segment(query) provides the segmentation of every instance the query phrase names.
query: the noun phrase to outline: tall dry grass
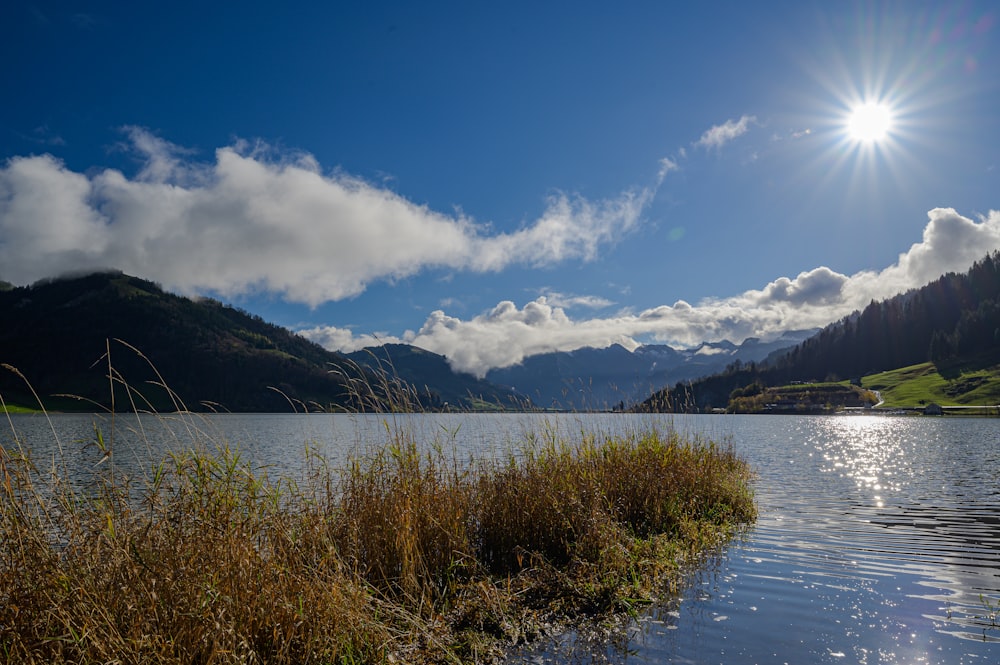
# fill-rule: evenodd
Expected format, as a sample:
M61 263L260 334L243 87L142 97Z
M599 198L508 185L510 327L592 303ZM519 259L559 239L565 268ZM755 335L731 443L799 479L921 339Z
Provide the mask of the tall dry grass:
M386 439L337 469L313 454L303 478L272 477L225 444L169 455L141 479L127 477L109 463L85 489L74 486L64 465L32 460L29 441L0 447L0 663L330 663L482 661L498 654L501 645L535 635L547 621L628 610L637 597L653 597L675 579L679 560L755 517L748 467L731 449L669 431L648 430L622 436L594 435L572 443L549 431L527 436L520 448L503 457L464 459L387 423Z

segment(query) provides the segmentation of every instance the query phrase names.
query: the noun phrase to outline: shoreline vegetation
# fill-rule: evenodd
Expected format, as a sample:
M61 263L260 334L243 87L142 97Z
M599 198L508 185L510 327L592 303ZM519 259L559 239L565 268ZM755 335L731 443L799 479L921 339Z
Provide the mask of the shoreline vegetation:
M664 428L615 435L585 432L572 441L552 431L530 432L505 454L461 457L439 441L424 441L386 415L384 442L366 442L368 451L337 467L308 449L302 478L274 477L225 442L214 441L152 462L142 477L130 477L115 465L113 443L94 427L95 480L82 484L63 460L33 459L30 441L21 441L11 423L12 442L0 450L0 663L307 663L480 662L500 659L510 646L592 621L608 625L675 591L698 556L734 536L756 518L751 469L728 445Z

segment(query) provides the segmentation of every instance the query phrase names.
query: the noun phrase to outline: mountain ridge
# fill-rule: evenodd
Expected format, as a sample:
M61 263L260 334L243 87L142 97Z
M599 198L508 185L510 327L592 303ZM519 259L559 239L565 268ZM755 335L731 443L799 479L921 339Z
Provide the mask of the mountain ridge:
M399 379L410 385L414 394L425 397L433 409L472 408L479 410L506 409L510 408L521 409L531 408L531 401L525 396L470 374L453 370L444 356L413 345L403 344L385 344L375 347L369 347L344 355L350 360L384 376L389 380Z
M811 336L816 330L787 331L777 339L766 343L751 336L738 345L730 341L706 342L691 349L681 350L662 344L642 345L631 351L617 343L605 348L584 347L572 351L547 353L530 356L517 365L491 370L486 375L487 380L496 384L508 386L528 396L540 407L573 410L624 408L647 397L658 389L676 382L690 380L716 372L733 362L758 362Z
M48 410L100 410L134 404L136 410L171 411L176 410L266 412L325 410L389 410L400 407L391 393L401 387L364 365L263 319L210 298L191 299L166 292L156 283L113 270L47 279L22 287L0 284L0 393L8 403L38 408L35 392ZM443 401L437 394L456 394L449 375L437 372L433 382L422 382L420 391L404 390L408 395L420 395L425 399L409 407L430 411ZM478 403L457 399L449 405L455 409L474 409Z

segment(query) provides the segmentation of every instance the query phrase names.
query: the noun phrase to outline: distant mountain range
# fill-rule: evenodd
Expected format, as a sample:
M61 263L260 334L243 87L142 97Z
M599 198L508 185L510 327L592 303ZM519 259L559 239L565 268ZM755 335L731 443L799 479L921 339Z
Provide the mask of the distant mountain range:
M726 341L703 344L695 348L679 350L666 345L643 345L631 352L619 345L602 348L584 348L568 352L553 352L528 357L518 365L489 371L485 378L492 383L508 387L528 397L539 407L572 410L624 408L664 387L715 373L736 362L746 363L763 361L772 354L792 347L813 335L817 330L790 331L769 343L751 337L738 345Z

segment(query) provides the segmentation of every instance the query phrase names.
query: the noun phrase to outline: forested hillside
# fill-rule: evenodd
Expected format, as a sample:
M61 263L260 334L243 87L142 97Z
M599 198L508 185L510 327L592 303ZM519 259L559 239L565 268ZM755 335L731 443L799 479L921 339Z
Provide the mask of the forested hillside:
M512 398L512 393L470 376L453 373L443 358L411 347L367 351L352 358L330 351L294 333L241 310L208 298L194 300L165 292L153 282L111 271L78 277L46 280L24 288L0 283L0 363L8 366L0 372L0 394L7 403L37 407L26 378L48 409L90 409L111 408L113 385L116 408L166 410L272 411L346 409L353 411L506 408L526 402Z
M995 252L978 261L964 274L949 273L920 289L880 302L873 302L861 312L829 326L818 334L794 348L773 367L790 378L851 378L928 361L936 361L988 351L1000 345L1000 252Z
M411 345L401 344L387 344L379 347L373 347L350 353L346 357L361 366L368 368L391 381L401 380L410 386L408 397L419 402L423 409L478 410L531 409L531 400L509 389L503 388L469 374L452 371L445 357Z
M111 385L115 385L116 407L128 409L134 399L136 408L251 411L291 411L290 399L299 408L355 407L355 394L344 375L329 372L345 359L285 329L208 298L196 301L164 292L154 283L113 271L74 278L48 280L28 287L8 288L0 293L0 362L9 367L0 372L0 391L7 402L35 405L24 381L8 368L15 368L28 380L48 408L90 408L111 407ZM55 397L66 393L82 399ZM108 351L114 380L110 381Z
M992 354L1000 348L1000 252L994 252L979 260L964 274L949 273L923 287L880 302L872 302L864 309L826 327L819 333L768 363L733 364L721 373L656 393L637 408L642 410L693 411L726 406L732 392L755 383L770 387L798 381L857 380L866 375L929 361L950 362L961 357Z

